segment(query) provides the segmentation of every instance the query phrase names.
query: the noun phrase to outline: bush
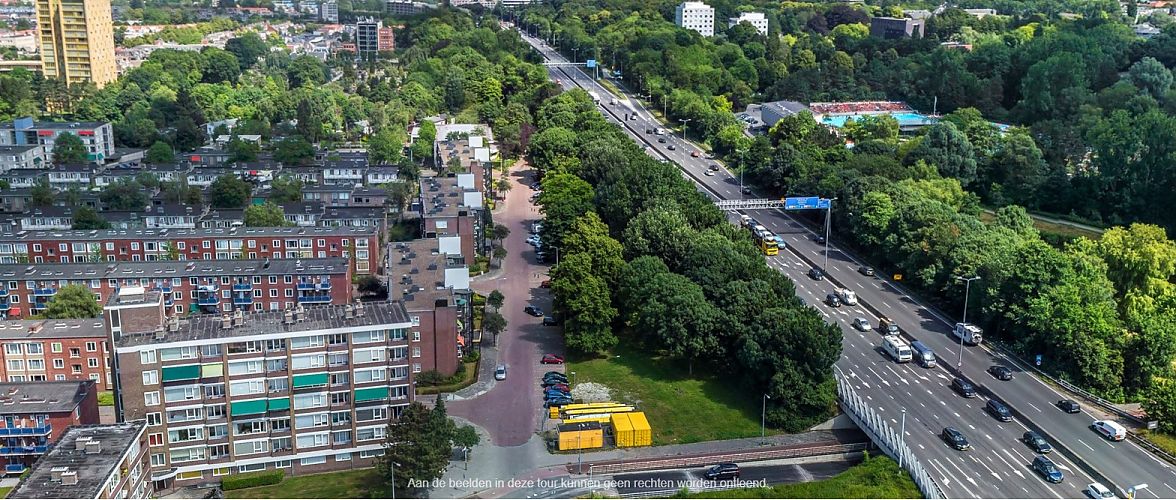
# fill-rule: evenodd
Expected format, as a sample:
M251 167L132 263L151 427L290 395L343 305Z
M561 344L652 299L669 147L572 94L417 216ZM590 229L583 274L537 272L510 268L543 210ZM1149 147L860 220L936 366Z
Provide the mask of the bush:
M422 373L416 377L417 385L420 386L432 386L439 385L445 381L446 377L436 370L429 370Z
M477 363L480 359L480 350L470 350L465 353L462 360L463 363Z
M226 491L270 485L279 484L284 478L286 474L282 471L267 471L263 472L233 475L222 480L222 490Z

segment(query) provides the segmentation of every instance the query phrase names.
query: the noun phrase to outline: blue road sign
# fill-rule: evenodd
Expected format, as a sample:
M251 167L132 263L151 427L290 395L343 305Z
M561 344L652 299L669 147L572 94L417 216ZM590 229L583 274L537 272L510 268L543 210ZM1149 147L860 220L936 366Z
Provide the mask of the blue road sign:
M792 210L828 209L832 200L815 197L791 197L785 199L785 210Z
M588 68L592 68L596 67L596 62L598 62L594 59L587 59L586 62L586 67Z
M1035 362L1037 366L1041 366L1042 362L1042 356L1041 354L1037 354L1036 357Z

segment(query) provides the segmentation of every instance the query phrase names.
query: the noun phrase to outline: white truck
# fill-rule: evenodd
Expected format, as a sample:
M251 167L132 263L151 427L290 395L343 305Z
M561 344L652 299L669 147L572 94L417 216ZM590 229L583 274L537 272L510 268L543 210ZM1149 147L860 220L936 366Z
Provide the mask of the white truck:
M910 362L913 358L911 347L901 338L896 335L888 335L883 338L882 347L887 354L898 363L903 363Z
M857 304L856 294L852 291L847 289L837 289L836 292L837 295L841 300L843 304L852 306Z
M591 98L593 99L594 103L599 104L600 102L600 98L599 96L596 92L590 91L588 92Z
M957 322L955 326L953 333L957 338L961 339L963 343L971 345L979 345L983 340L982 330L977 326L971 323Z
M664 134L664 129L663 129L659 127L654 129L654 134L659 136Z

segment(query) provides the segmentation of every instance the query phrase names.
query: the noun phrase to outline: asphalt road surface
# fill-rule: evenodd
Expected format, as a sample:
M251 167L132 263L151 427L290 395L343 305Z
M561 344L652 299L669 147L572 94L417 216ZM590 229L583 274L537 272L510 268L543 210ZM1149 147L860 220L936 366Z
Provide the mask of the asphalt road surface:
M792 278L801 297L844 330L843 357L835 366L895 429L902 427L901 417L906 410L905 439L949 497L1069 498L1082 496L1081 491L1093 479L1059 453L1052 454L1066 478L1061 484L1046 483L1029 468L1035 454L1018 440L1028 427L1019 421L1000 423L984 412L985 398L963 399L948 388L953 374L942 366L929 370L910 363L894 364L880 349L881 336L875 332L859 332L850 327L851 318L862 316L876 326L879 318L861 305L830 308L821 301L835 286L827 280L813 281L804 275L813 265L825 267L826 273L857 293L858 299L895 321L906 332L933 348L943 364L956 365L961 348L949 331L955 319L943 317L905 294L884 278L863 276L856 271L861 264L832 244L828 248L828 266L824 266L825 246L815 242L815 234L781 210L761 210L747 213L785 239L788 248L768 260L768 264ZM1171 466L1130 443L1104 440L1088 427L1096 417L1085 412L1069 416L1052 405L1065 397L986 346L963 347L960 371L974 383L982 386L1063 444L1107 478L1122 492L1129 486L1147 482L1149 486L1137 495L1141 498L1176 497L1176 473ZM713 175L705 175L709 166L718 162L706 159L698 147L671 134L663 144L645 130L663 127L640 102L627 96L615 105L609 104L614 96L574 66L551 66L548 72L565 88L583 87L601 96L601 112L620 125L653 156L669 159L714 199L755 199L755 194L741 195L739 179L722 167ZM958 427L970 440L974 449L962 453L949 448L937 437L944 426ZM1013 368L1014 380L1003 382L992 379L984 370L995 363ZM551 62L566 63L566 59L535 38L523 36ZM630 108L638 114L635 121L623 116Z

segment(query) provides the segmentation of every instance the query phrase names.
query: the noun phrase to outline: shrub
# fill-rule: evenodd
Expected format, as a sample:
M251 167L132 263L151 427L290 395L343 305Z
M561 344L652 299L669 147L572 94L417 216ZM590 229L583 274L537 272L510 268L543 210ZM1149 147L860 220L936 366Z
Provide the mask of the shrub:
M422 373L416 377L416 379L418 386L432 386L439 385L445 381L446 377L436 370L429 370Z
M470 350L465 353L462 360L463 363L477 363L480 359L480 350Z
M286 474L282 471L267 471L263 472L233 475L222 480L222 490L226 491L270 485L279 484L284 478Z

